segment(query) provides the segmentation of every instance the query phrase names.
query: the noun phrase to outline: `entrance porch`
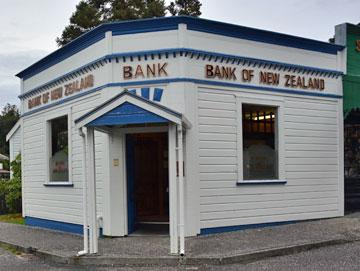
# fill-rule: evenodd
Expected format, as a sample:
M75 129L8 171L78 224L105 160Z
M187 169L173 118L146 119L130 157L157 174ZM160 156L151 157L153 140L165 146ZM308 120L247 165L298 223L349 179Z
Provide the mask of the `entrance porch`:
M96 208L96 193L95 140L94 131L96 130L106 134L107 140L106 146L108 153L108 167L106 177L104 181L105 199L102 221L104 235L115 236L126 236L137 231L144 232L150 225L168 225L170 240L170 253L184 255L185 251L184 224L184 215L183 132L191 126L182 115L159 104L138 96L128 91L124 91L75 121L77 127L83 139L83 192L84 214L84 248L78 255L98 252L99 221Z

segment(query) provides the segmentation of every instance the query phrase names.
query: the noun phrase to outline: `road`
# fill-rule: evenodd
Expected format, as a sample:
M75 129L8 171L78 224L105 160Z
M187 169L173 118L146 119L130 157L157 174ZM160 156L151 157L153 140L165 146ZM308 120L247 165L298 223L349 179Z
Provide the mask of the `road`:
M13 271L46 271L52 270L57 271L82 270L113 271L117 270L122 271L131 271L136 270L147 271L154 270L167 271L186 270L203 271L207 270L214 271L236 271L234 270L259 271L263 270L270 271L293 271L300 270L339 271L344 270L349 271L354 270L360 270L360 242L334 246L308 251L293 255L271 258L256 262L245 264L241 264L221 266L209 266L193 267L171 268L167 267L159 268L150 267L146 268L92 268L91 266L83 268L66 266L53 265L42 261L38 258L34 256L25 254L17 255L15 253L0 247L0 270Z

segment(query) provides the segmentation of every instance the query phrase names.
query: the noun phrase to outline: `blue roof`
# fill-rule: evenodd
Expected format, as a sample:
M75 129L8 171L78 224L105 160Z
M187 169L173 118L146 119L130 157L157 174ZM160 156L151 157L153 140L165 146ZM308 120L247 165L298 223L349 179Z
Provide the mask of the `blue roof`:
M170 122L164 118L135 105L128 102L125 102L112 110L106 113L94 120L90 122L87 126L104 126L123 125L136 124L157 123L165 123Z
M95 126L104 125L115 125L115 123L107 123L113 120L114 122L118 121L122 118L130 123L127 124L144 123L144 121L140 122L135 122L140 119L132 119L131 115L137 115L141 120L141 115L147 115L144 117L149 117L148 122L156 123L157 122L165 122L160 119L166 120L165 119L150 112L151 116L145 112L149 112L139 107L129 106L131 104L127 102L125 107L120 106L104 114L105 118L100 119L95 121L91 125ZM133 93L132 91L125 90L120 93L92 110L86 113L82 116L75 120L75 123L78 123L83 120L102 109L113 102L122 97L126 95L130 96L136 99L144 102L150 105L166 112L170 114L179 118L183 118L181 114L166 107L158 103L156 103ZM122 123L117 123L118 126ZM130 121L134 121L133 123Z
M82 50L102 39L105 37L105 32L110 31L115 35L119 35L140 33L173 30L178 29L178 25L182 23L187 25L187 29L197 31L221 35L260 42L278 45L319 52L331 54L337 54L337 52L343 50L344 46L337 45L325 42L285 34L226 23L205 19L186 16L173 16L171 17L165 17L126 21L108 23L102 24L40 60L27 68L16 75L21 78L26 79L56 64Z

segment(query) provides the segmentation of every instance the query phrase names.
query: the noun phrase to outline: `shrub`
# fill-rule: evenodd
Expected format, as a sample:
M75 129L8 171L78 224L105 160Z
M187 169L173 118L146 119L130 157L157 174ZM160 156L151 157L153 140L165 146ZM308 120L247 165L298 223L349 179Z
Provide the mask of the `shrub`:
M21 182L21 156L19 153L15 159L15 160L10 163L13 174L13 178L9 180L0 180L0 213L17 213L21 212L22 203L21 188L22 187Z
M21 212L22 203L21 186L22 188L21 181L19 178L12 178L11 180L7 181L5 198L6 206L8 209L10 213L17 213Z
M11 169L13 173L13 177L15 178L19 178L21 181L21 153L19 153L15 158L15 160L14 160L10 163Z

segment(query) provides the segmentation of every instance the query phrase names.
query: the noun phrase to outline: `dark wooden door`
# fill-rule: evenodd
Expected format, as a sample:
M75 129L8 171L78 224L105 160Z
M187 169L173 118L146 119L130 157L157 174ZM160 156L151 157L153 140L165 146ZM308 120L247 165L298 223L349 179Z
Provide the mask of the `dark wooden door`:
M133 134L134 144L134 182L135 186L134 193L136 222L157 222L168 221L168 180L167 157L167 133L148 133L144 134Z

